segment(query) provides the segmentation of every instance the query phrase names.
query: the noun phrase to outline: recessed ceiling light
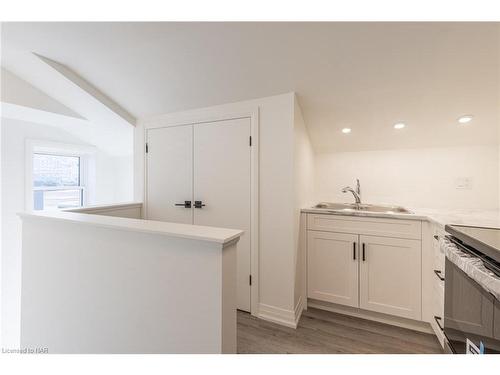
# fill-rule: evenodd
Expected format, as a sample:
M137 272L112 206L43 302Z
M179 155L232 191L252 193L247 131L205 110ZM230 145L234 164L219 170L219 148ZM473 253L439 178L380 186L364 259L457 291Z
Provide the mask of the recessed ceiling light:
M464 124L470 122L472 120L473 116L469 115L465 115L460 117L459 116L458 121L459 123Z
M351 132L351 128L343 128L342 131L344 134L347 134Z
M406 126L405 123L396 123L395 125L394 123L394 128L397 129L402 129Z

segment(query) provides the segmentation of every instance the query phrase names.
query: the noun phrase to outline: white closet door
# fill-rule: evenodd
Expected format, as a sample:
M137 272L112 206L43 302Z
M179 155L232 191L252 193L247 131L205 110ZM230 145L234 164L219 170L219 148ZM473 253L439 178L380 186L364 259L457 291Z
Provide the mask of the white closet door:
M148 153L146 154L147 162L147 179L146 183L147 195L146 211L148 219L181 223L192 224L192 209L174 205L182 204L186 201L192 201L193 175L193 155L192 151L193 133L193 125L187 125L147 130Z
M250 269L251 191L251 149L249 145L250 127L250 118L227 120L194 125L194 188L193 201L202 201L205 206L201 208L194 208L194 224L239 229L246 231L237 243L237 307L241 310L250 311L250 287L249 283Z

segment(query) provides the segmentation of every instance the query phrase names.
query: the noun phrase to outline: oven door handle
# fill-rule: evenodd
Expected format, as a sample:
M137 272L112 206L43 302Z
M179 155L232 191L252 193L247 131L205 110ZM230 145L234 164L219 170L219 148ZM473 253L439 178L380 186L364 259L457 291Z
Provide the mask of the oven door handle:
M442 319L442 318L438 316L434 316L434 319L437 325L442 332L444 332L444 328L441 326L440 322Z

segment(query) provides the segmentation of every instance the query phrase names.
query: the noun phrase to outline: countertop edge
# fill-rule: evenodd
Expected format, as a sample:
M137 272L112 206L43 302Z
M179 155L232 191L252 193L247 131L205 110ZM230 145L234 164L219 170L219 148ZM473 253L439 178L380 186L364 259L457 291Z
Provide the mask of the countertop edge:
M61 210L63 212L80 213L86 213L87 211L96 212L100 211L119 210L131 208L142 208L143 203L139 201L132 201L128 202L122 202L113 204L91 205L75 208L68 208Z
M366 218L381 218L401 220L414 220L430 222L439 226L444 230L444 225L461 225L478 226L494 228L500 228L500 214L498 210L460 209L419 209L410 207L412 214L384 213L379 213L335 212L329 212L323 209L307 208L300 209L302 213L319 214L340 216Z
M309 213L330 215L339 216L359 217L378 218L389 218L403 220L417 220L421 221L424 220L428 220L428 217L424 215L414 214L396 214L378 213L356 212L336 212L323 210L321 209L307 208L305 209L301 209L301 213Z
M191 225L140 219L126 218L91 214L87 213L58 212L56 213L37 213L21 212L17 214L22 220L50 220L64 222L75 223L119 230L153 234L185 239L202 241L225 245L239 238L245 232L241 230L213 227ZM195 234L197 230L206 233L200 234Z

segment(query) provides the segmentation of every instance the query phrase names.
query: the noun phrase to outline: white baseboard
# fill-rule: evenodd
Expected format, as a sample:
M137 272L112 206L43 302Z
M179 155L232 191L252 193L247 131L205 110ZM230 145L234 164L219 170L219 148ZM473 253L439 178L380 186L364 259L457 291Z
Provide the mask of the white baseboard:
M285 326L296 329L305 306L334 312L392 325L427 333L433 333L432 327L426 322L413 320L365 310L311 299L306 300L300 297L293 311L265 304L260 303L259 306L258 318Z
M295 311L291 310L284 309L269 305L260 303L258 317L261 319L265 320L282 325L288 327L296 329L297 325L296 320L296 316Z
M316 300L312 299L308 299L308 307L310 307L338 313L375 321L392 325L417 331L427 333L434 333L431 325L427 322L398 317L351 307Z
M304 300L301 295L296 305L294 310L295 322L295 326L296 328L298 324L301 316L304 309Z

